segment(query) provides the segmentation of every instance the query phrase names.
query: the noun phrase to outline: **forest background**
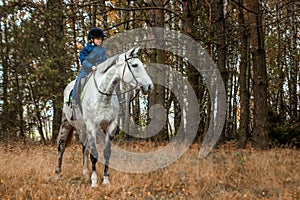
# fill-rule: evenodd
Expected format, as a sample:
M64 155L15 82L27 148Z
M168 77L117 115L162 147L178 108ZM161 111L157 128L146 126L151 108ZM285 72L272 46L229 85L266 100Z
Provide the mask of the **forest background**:
M300 83L299 78L300 54L299 50L300 26L300 3L295 0L266 1L250 0L135 0L88 1L76 0L1 0L0 6L0 140L20 139L25 140L39 140L44 143L55 143L60 125L63 102L63 91L68 82L75 78L80 67L78 56L80 50L87 42L87 33L91 27L100 27L110 37L128 30L144 27L162 27L181 32L192 38L204 47L215 62L223 79L226 89L226 120L219 144L233 139L239 148L244 148L248 142L259 148L264 149L280 145L291 147L300 146L300 128L299 95ZM201 115L197 135L195 142L201 141L207 130L210 120L210 104L209 92L200 73L182 58L165 51L153 50L143 50L141 57L144 61L167 64L183 74L192 86L198 99L198 104ZM155 90L147 99L140 97L131 102L129 111L138 125L147 123L148 107L158 103L164 106L167 117L164 128L149 140L157 142L168 141L175 135L181 115L178 103L170 90L157 84ZM122 132L118 136L123 139L133 138ZM128 123L128 119L123 119L122 123Z

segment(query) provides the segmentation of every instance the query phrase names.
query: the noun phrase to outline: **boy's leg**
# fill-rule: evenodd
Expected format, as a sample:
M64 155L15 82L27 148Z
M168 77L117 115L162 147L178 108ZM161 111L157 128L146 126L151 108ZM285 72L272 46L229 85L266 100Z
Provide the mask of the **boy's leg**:
M78 100L77 96L78 86L80 79L84 76L86 75L84 73L80 73L77 77L73 88L72 94L72 98L71 107L76 107L77 105L77 98Z
M73 103L73 101L76 102L77 90L78 81L80 78L81 77L77 77L77 78L74 85L72 93L72 102L71 106Z

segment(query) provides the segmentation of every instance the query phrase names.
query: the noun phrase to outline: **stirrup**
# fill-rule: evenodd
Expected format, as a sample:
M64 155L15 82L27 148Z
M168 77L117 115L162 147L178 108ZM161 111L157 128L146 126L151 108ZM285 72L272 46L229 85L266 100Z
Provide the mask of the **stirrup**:
M71 119L70 117L71 121L76 121L77 120L76 115L75 107L73 107L72 110Z
M76 107L77 109L77 101L76 100L72 100L71 103L71 108L75 109Z
M72 109L71 121L73 121L77 120L76 117L76 113L75 109L78 107L77 104L76 100L72 100L71 102L71 106L70 106Z

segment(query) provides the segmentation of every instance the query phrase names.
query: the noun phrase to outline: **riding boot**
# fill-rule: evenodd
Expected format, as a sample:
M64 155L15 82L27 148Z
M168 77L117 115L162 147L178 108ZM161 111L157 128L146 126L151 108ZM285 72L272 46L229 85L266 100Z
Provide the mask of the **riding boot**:
M77 104L76 100L72 100L71 105L72 111L71 120L74 121L76 120L76 113L75 109L77 108Z
M76 107L77 109L77 102L74 98L71 102L71 108L75 109Z

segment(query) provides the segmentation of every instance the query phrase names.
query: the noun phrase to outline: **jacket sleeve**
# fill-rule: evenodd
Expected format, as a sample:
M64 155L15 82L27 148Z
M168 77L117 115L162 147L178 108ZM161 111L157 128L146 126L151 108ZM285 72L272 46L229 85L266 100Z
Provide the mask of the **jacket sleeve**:
M80 58L80 63L82 64L84 60L85 60L89 53L88 49L89 48L85 47L80 51L79 60Z
M79 58L83 69L87 71L90 71L93 65L92 63L88 62L88 60L86 59L88 56L90 52L88 48L83 48L81 52L80 51L80 56Z
M93 65L93 64L89 62L86 60L84 60L82 64L82 68L87 71L91 71L91 69Z

